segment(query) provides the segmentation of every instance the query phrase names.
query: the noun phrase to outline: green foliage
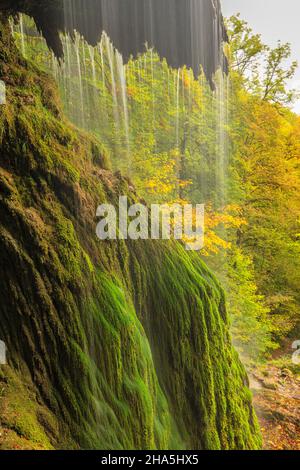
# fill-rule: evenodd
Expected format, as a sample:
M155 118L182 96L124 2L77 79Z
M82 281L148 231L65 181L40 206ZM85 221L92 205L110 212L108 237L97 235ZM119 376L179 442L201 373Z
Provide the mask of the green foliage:
M262 100L281 105L290 104L295 99L296 91L294 90L287 91L287 85L290 79L294 77L298 64L295 60L288 68L284 65L291 55L291 47L289 43L283 44L279 41L277 47L270 51L266 59L265 75L262 82L263 93Z
M299 281L299 218L300 214L299 195L300 186L299 159L300 154L299 139L299 118L281 105L291 101L292 95L287 86L287 80L294 75L296 64L286 65L290 55L290 45L279 45L273 50L268 50L265 57L267 65L258 85L256 77L249 75L252 66L260 67L259 53L253 55L253 62L249 62L243 71L235 67L232 72L233 95L231 131L231 155L230 196L234 202L240 206L239 214L245 222L236 233L231 232L230 236L233 246L237 246L244 257L251 260L250 269L259 294L263 296L263 305L269 310L268 321L264 315L260 322L262 334L267 327L276 343L292 332L298 323L299 301L298 289ZM255 45L258 40L244 22L231 18L233 41L233 54L243 54L243 50ZM245 79L252 94L246 93L244 86ZM241 26L240 33L236 33L237 23ZM269 344L266 340L265 349L269 349ZM244 36L248 38L244 45ZM259 85L260 93L256 93Z
M254 267L252 259L246 257L240 249L232 248L228 255L229 260L227 273L228 279L224 280L226 286L226 280L228 286L228 300L232 317L232 331L234 342L244 361L249 363L249 359L253 361L258 361L264 358L266 350L270 351L278 346L272 341L272 332L274 332L274 327L269 316L270 311L265 302L264 296L258 294L255 279Z
M54 83L32 63L21 58L11 38L9 26L0 20L0 73L9 75L8 106L1 109L1 140L0 199L0 278L0 336L5 338L9 354L9 363L15 377L29 377L22 387L23 417L20 405L20 420L16 429L14 417L8 414L4 425L18 434L20 447L111 449L193 448L202 449L256 449L262 445L244 368L232 347L223 290L197 254L188 254L180 243L136 242L99 242L95 234L95 214L97 205L102 202L116 203L120 195L127 194L131 201L139 200L128 180L105 169L105 160L95 138L73 127L62 114L55 98ZM10 396L21 393L16 382L12 384L13 394L7 397L8 406L13 407ZM47 417L36 425L39 403ZM22 438L28 439L26 447Z
M231 17L226 21L227 25L229 41L229 54L231 62L231 67L238 72L240 76L247 80L247 77L250 73L252 82L257 76L259 72L259 61L267 51L268 47L262 42L261 34L254 34L253 31L246 21L240 18L240 14Z
M294 76L298 65L296 61L290 61L291 53L291 47L289 43L282 44L279 40L276 47L272 49L262 42L261 34L254 34L253 31L246 21L242 20L239 14L228 18L227 24L230 43L229 50L229 54L232 70L236 72L248 91L258 96L265 101L282 106L288 105L294 101L297 96L296 90L289 88L289 82Z

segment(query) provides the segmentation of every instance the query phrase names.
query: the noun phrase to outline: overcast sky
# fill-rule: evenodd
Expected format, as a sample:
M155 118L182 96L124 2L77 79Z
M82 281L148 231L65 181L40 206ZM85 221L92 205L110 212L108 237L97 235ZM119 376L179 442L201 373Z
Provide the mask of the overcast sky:
M225 17L240 12L243 19L247 20L255 32L261 33L264 41L271 46L276 44L279 39L283 42L290 42L292 47L293 59L298 60L299 65L296 78L292 86L300 91L300 0L221 0L223 8L223 13ZM295 106L296 111L300 114L300 99Z

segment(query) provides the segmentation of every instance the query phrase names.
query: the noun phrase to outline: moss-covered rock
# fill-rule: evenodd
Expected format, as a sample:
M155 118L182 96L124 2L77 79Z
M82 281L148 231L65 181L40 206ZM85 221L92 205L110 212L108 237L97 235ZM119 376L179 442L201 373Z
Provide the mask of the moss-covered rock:
M120 195L127 194L131 201L138 199L127 180L109 171L107 159L99 142L75 128L62 115L54 84L49 77L21 58L13 42L6 20L2 17L0 23L0 77L7 84L7 104L0 107L0 142L1 146L0 187L0 337L6 342L10 366L1 366L0 387L0 444L4 448L45 448L150 449L155 448L244 449L261 447L261 439L251 401L246 374L231 344L223 290L196 253L187 253L182 245L176 242L138 241L99 242L95 234L95 209L102 202L116 203Z

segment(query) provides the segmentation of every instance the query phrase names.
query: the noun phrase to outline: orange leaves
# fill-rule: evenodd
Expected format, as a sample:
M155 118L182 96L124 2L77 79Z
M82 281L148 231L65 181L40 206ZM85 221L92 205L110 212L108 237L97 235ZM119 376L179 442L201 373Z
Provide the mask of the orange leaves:
M222 212L217 212L212 209L212 204L207 204L205 211L205 245L203 253L206 256L219 253L220 250L230 248L231 244L226 238L226 230L232 228L237 229L246 224L246 221L239 215L241 211L240 207L236 205L232 205L226 206Z

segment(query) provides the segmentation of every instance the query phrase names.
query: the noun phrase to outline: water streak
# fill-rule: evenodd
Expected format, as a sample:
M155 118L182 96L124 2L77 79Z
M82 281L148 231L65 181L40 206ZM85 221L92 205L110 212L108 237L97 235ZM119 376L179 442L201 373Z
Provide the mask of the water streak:
M20 26L21 44L21 49L24 57L26 58L26 47L25 40L24 27L24 23L23 16L24 15L20 14L19 26Z

